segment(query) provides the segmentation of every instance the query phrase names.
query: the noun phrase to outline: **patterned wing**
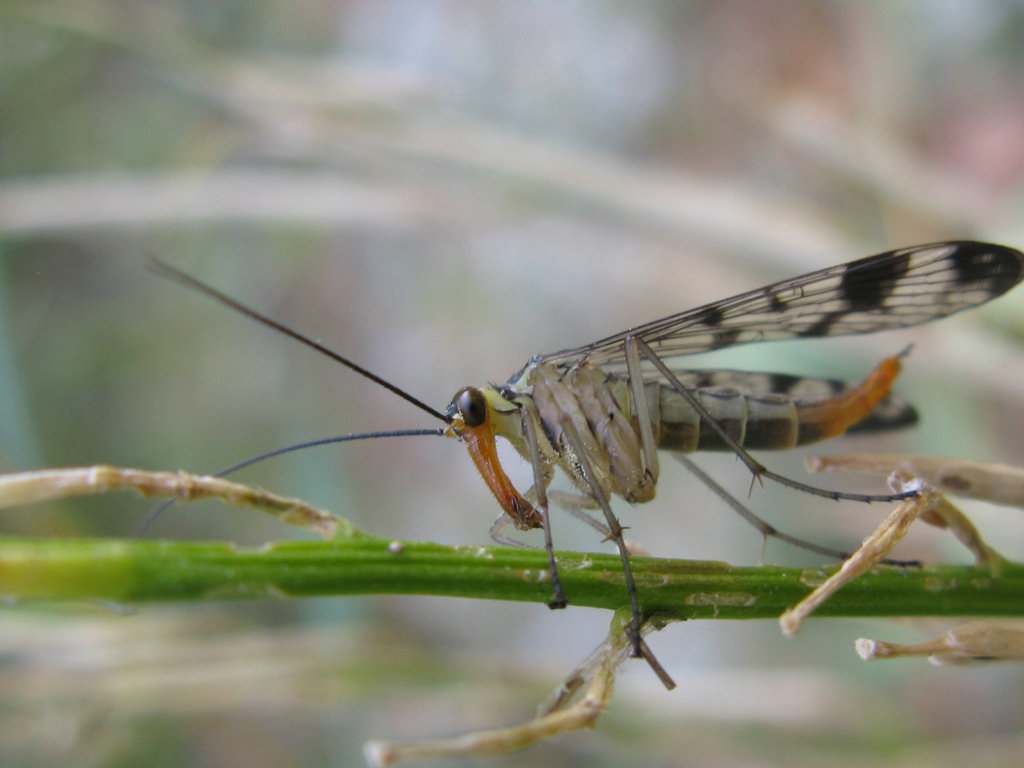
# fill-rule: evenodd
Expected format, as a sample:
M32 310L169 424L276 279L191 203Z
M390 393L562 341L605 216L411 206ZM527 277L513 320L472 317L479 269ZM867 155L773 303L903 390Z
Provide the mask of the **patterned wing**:
M999 296L1018 284L1024 276L1024 253L1004 246L970 241L954 241L900 249L868 257L781 282L633 328L582 347L539 356L536 361L568 365L585 358L598 365L624 363L623 340L630 335L643 339L659 356L667 357L702 352L745 343L803 337L860 334L913 326L973 307Z

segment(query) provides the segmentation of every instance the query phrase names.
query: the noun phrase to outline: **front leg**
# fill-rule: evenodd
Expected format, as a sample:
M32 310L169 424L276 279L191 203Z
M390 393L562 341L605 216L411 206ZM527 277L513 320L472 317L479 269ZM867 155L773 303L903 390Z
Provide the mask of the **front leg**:
M566 607L568 603L558 573L553 547L550 520L550 514L546 488L552 477L552 471L542 455L539 442L538 432L541 422L540 416L532 399L525 399L521 404L523 432L526 438L530 461L534 477L534 486L530 490L536 497L536 506L540 511L542 517L545 541L544 546L548 559L553 588L553 594L548 604L551 609L558 609Z

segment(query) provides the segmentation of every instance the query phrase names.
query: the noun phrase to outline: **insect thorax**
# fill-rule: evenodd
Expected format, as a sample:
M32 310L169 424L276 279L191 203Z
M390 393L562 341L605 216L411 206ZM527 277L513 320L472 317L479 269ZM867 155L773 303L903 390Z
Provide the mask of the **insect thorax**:
M722 431L736 444L750 449L783 450L840 434L865 414L847 419L851 393L856 391L860 400L853 405L870 410L884 398L898 365L893 357L881 365L863 384L848 390L839 382L806 379L806 387L799 378L729 372L697 372L680 374L687 383L686 389L711 419L705 417L674 386L659 378L650 378L643 386L645 403L637 410L626 375L607 372L585 361L569 368L536 361L503 391L506 400L532 403L539 422L538 439L540 452L547 466L560 465L580 488L587 489L574 444L586 455L603 490L637 503L653 498L655 476L644 465L637 413L645 413L650 422L657 449L684 452L734 449L721 435ZM530 456L517 419L510 434L499 428L498 433L508 438L528 461ZM731 384L738 379L754 386L754 392ZM763 390L785 381L785 392ZM570 424L578 438L570 441L565 431ZM889 365L895 370L880 374ZM885 411L886 401L877 406ZM884 381L872 381L882 374Z

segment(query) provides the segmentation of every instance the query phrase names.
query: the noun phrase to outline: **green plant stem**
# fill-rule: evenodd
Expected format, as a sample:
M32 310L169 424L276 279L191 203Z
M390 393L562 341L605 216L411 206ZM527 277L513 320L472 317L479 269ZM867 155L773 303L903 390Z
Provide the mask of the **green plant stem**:
M330 541L287 541L246 549L225 543L129 540L0 538L0 594L15 600L96 600L127 604L151 602L382 594L419 594L470 598L546 602L552 595L543 551L500 547L447 547L429 543L401 542L357 533L349 538ZM800 600L834 568L736 567L717 562L632 558L642 606L679 618L773 618ZM918 569L878 568L844 587L816 613L822 616L1024 616L1024 566L1006 562L996 575L985 567L935 566ZM618 556L559 552L560 573L571 605L616 609L627 603Z

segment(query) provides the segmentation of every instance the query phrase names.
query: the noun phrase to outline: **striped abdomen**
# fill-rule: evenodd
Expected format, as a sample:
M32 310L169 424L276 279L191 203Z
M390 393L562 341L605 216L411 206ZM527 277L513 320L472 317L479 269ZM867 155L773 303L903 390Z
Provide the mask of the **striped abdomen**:
M774 392L746 392L731 386L698 387L692 390L706 410L734 441L748 449L786 449L838 436L868 419L876 429L912 424L915 416L909 405L898 403L891 405L886 402L891 385L899 371L899 359L894 357L885 359L865 380L855 387L824 395L803 396ZM729 449L721 437L673 387L661 382L646 384L645 390L659 448L685 452ZM794 389L799 390L798 380L794 380Z

